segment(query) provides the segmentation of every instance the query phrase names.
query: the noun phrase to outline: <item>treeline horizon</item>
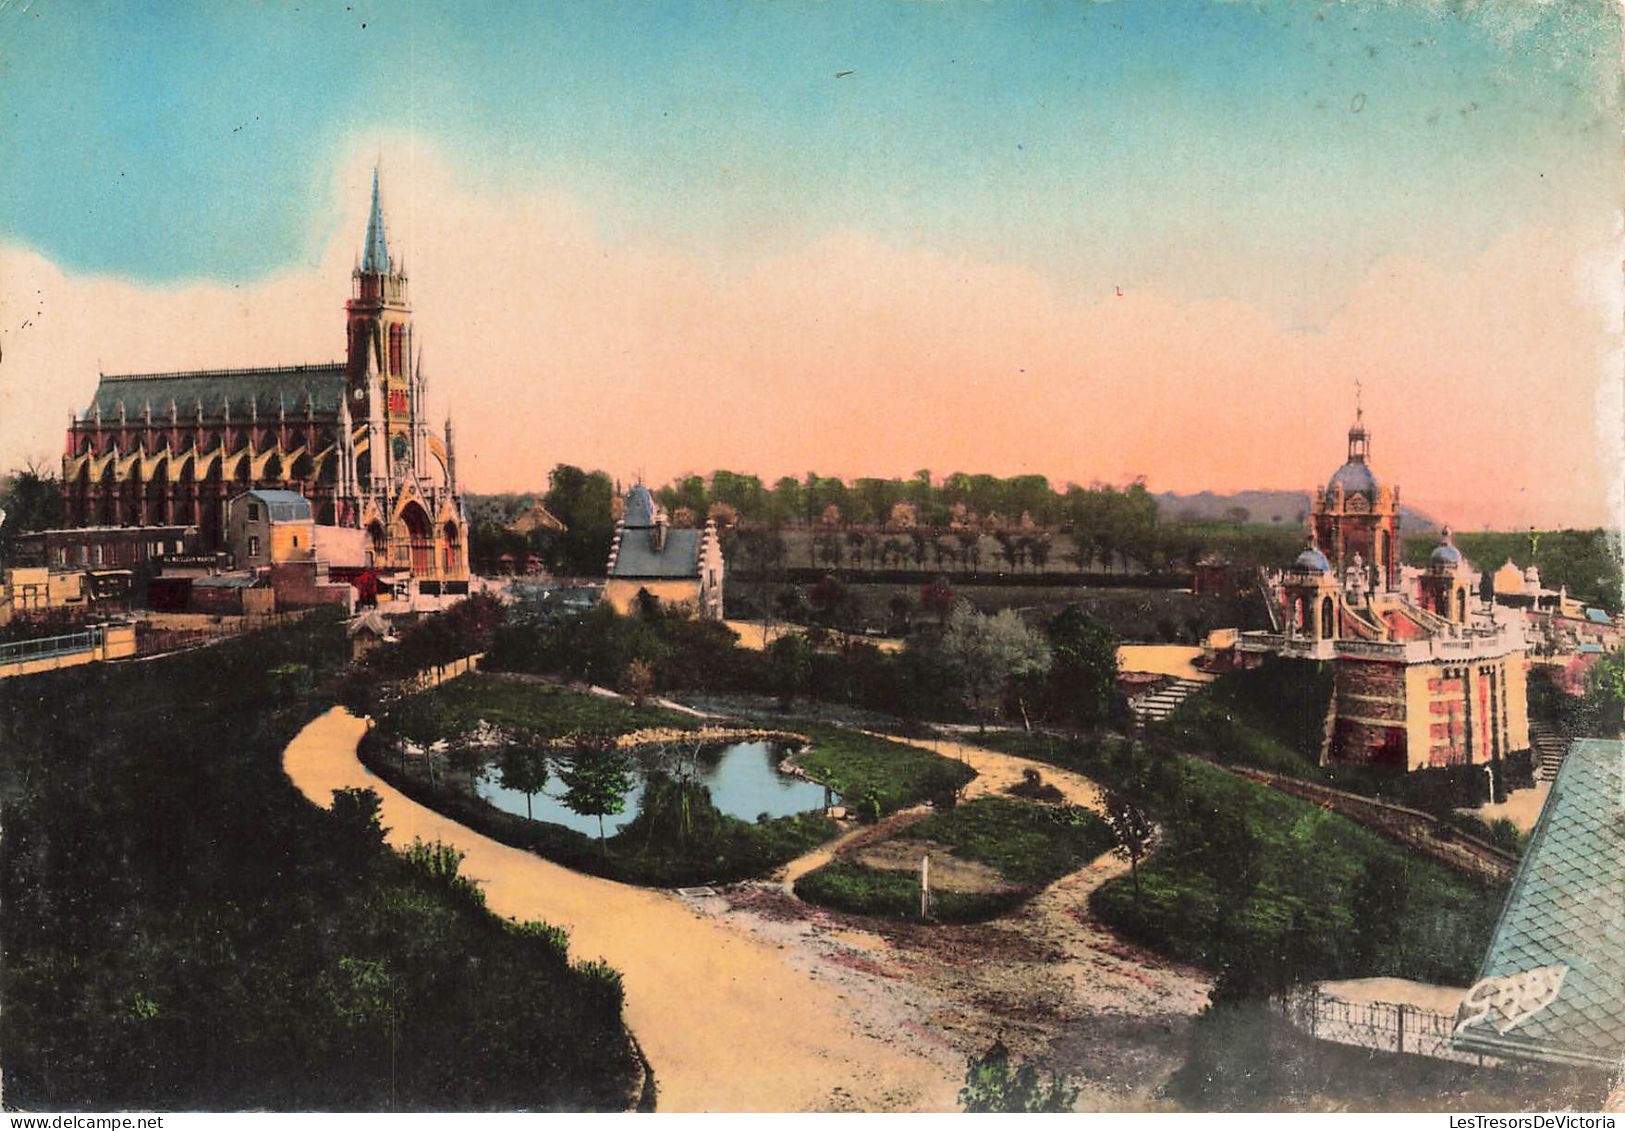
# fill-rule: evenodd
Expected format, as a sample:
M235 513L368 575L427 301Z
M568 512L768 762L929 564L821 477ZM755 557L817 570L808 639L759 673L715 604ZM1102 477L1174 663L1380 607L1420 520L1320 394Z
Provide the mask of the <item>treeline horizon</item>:
M736 540L782 530L805 530L826 540L822 551L806 555L808 566L861 560L924 563L953 559L937 552L939 539L958 539L961 564L978 552L965 541L991 537L1001 544L984 558L994 569L1002 558L1012 569L1045 572L1050 566L1108 573L1190 573L1210 553L1241 570L1285 565L1305 539L1303 513L1291 521L1256 522L1244 507L1232 506L1216 518L1193 520L1182 508L1169 515L1139 477L1122 486L1103 483L1057 489L1044 475L995 476L954 472L937 482L925 468L908 478L785 476L768 485L758 476L719 469L707 476L687 475L650 489L681 526L716 518L725 533L725 551L743 547L758 562L781 560L777 545L738 547ZM505 554L537 555L550 571L583 576L603 573L615 526L617 482L606 473L561 463L552 469L546 491L465 494L470 516L469 547L476 566L489 568ZM1578 598L1617 612L1621 606L1621 571L1616 537L1596 528L1457 532L1457 546L1480 568L1491 572L1507 560L1539 566L1546 587L1565 585ZM0 553L9 564L11 544L18 534L61 524L60 492L55 472L31 466L0 476L0 505L8 514L0 529ZM539 501L567 526L564 532L515 533L507 528L526 508ZM855 531L899 545L850 546L837 555L827 543L836 532L850 541ZM1404 538L1408 560L1421 563L1438 536L1414 532Z
M956 471L938 479L926 468L906 477L826 476L811 470L802 477L782 476L770 482L754 474L717 468L707 475L693 473L675 477L661 485L647 484L653 495L675 517L703 522L714 506L727 507L729 520L752 524L819 525L828 506L837 507L839 525L885 525L893 521L893 509L900 503L913 507L912 522L918 525L945 527L962 516L984 521L994 517L1013 527L1026 513L1037 526L1062 526L1076 517L1068 512L1085 496L1145 498L1157 509L1159 523L1200 526L1217 524L1271 526L1304 531L1314 488L1250 488L1233 491L1151 491L1143 474L1119 483L1097 479L1085 484L1067 481L1058 485L1042 474L1003 476ZM1290 516L1254 514L1240 502L1204 516L1191 501L1205 496L1220 501L1255 495L1295 495L1303 496L1303 506ZM1456 527L1455 534L1537 534L1599 530L1603 527L1556 524L1542 527L1484 525L1472 531ZM550 493L548 489L464 492L467 498L520 508ZM624 481L603 471L576 469L607 484L612 497L625 494L638 480ZM1413 508L1413 513L1436 528L1447 525ZM1164 503L1162 495L1179 500L1173 507ZM576 466L560 462L556 469Z
M757 476L719 469L707 476L687 475L649 489L680 526L717 520L731 561L760 570L786 564L842 566L846 561L925 566L954 558L937 544L957 541L960 565L977 551L963 543L990 537L1000 546L982 559L995 571L1001 559L1016 571L1076 570L1080 572L1190 574L1209 555L1241 572L1285 566L1304 543L1306 512L1287 522L1254 522L1244 507L1231 507L1218 518L1193 520L1181 511L1168 515L1140 476L1123 485L1100 483L1056 489L1044 475L994 476L955 472L938 481L924 468L910 478L783 476L770 485ZM468 493L475 559L536 553L550 571L581 576L602 574L614 530L617 489L628 490L605 473L559 463L552 471L547 492ZM1491 572L1508 559L1539 566L1546 586L1567 585L1575 596L1617 612L1621 605L1620 565L1613 538L1601 529L1458 532L1456 543L1478 567ZM538 500L569 529L563 534L518 535L505 527ZM1420 565L1440 537L1423 531L1404 537L1407 560ZM818 542L800 554L781 547L784 531ZM836 538L849 544L842 551L830 544Z

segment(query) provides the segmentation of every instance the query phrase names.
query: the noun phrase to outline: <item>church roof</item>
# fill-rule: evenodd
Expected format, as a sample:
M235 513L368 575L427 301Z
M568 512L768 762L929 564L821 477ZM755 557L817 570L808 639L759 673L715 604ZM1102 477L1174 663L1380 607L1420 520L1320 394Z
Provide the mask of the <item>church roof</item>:
M145 406L151 404L155 420L167 417L169 403L174 402L182 422L194 419L194 404L200 402L206 419L220 418L223 402L228 399L234 420L248 417L252 401L260 415L275 415L281 406L290 414L302 414L306 395L310 396L315 413L335 413L346 391L346 365L342 361L327 364L100 376L98 387L81 419L91 419L99 406L103 419L116 419L121 401L129 419L139 418Z
M649 534L643 530L625 530L618 545L611 577L638 579L692 579L700 576L699 550L702 531L694 529L672 529L667 532L662 550L658 552L654 550Z
M1302 551L1295 560L1294 568L1301 571L1320 573L1330 573L1332 568L1328 559L1319 549L1312 546Z
M1334 474L1328 484L1328 494L1340 485L1346 495L1358 493L1366 496L1374 501L1378 490L1377 480L1367 464L1362 460L1350 460L1340 467Z
M1621 914L1620 877L1625 874L1625 821L1620 820L1625 746L1615 740L1583 739L1574 741L1551 790L1496 927L1479 979L1508 979L1503 993L1494 993L1496 985L1474 987L1464 1004L1455 1044L1471 1051L1614 1068L1625 1053L1625 915ZM1489 1003L1486 1014L1474 1020L1475 1000Z
M391 261L387 245L385 226L381 207L378 170L375 166L373 177L371 209L367 227L361 265L362 272L387 275L391 269Z

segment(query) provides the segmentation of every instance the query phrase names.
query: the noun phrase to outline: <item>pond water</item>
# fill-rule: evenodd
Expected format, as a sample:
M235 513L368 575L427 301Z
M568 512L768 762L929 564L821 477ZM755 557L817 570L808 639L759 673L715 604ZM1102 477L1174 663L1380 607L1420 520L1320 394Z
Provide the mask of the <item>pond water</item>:
M695 779L709 789L713 804L723 813L750 822L762 814L779 817L823 808L826 796L824 786L778 772L777 766L790 749L778 743L742 742L704 749L690 768ZM535 820L553 823L596 837L599 831L598 818L576 815L560 801L565 786L554 777L550 777L543 790L529 798L529 815ZM494 762L476 780L476 792L496 807L519 816L527 816L527 798L524 793L503 787ZM636 768L632 775L634 783L621 813L604 818L604 833L611 837L637 816L644 790L643 772ZM634 767L649 769L654 762L648 751L634 754Z

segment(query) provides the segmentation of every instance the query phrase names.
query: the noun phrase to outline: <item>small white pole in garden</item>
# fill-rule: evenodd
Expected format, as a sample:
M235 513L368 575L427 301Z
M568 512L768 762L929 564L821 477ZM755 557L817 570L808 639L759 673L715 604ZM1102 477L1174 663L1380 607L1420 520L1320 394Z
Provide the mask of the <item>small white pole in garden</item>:
M924 854L922 858L920 868L920 916L922 920L929 916L930 899L929 876L930 869L929 854Z

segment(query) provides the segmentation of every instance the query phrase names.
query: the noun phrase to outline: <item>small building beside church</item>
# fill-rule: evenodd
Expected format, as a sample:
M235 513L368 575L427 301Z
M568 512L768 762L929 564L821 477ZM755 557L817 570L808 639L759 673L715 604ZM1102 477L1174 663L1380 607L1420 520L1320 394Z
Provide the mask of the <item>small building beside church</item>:
M702 618L722 620L724 563L715 523L708 520L703 529L672 528L668 514L641 483L628 492L612 545L608 566L608 575L602 599L624 615L635 611L644 593L667 608L686 610Z
M294 491L259 489L242 493L228 502L226 525L226 542L236 568L245 569L264 567L276 562L313 559L315 555L315 524L311 505L305 497Z

